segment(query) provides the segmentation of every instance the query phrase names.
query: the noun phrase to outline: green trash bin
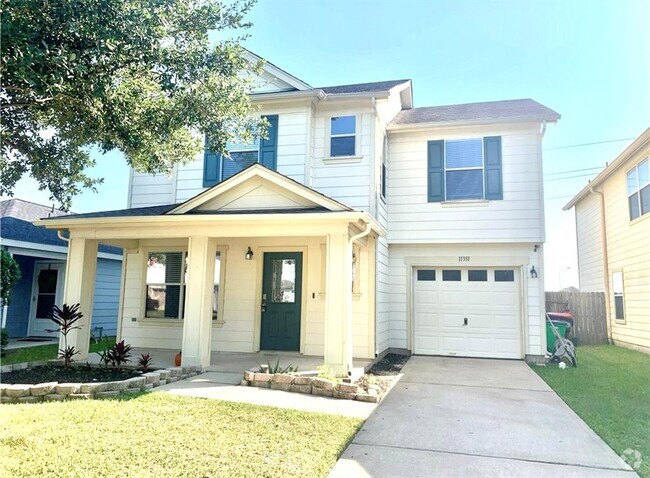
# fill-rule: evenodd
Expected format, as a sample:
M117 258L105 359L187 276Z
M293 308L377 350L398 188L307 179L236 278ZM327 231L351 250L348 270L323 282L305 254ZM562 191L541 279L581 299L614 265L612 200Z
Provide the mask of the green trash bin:
M550 322L546 320L546 331L547 345L547 349L549 353L554 353L554 346L557 339L553 330L553 328ZM562 337L566 337L567 324L560 322L553 322L559 333Z

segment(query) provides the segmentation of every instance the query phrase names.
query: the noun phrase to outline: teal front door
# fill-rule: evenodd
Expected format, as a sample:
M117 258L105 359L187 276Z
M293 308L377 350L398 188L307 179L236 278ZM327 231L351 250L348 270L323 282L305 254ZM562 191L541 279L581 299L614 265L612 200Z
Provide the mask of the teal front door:
M264 258L260 349L267 350L300 351L301 299L302 271L302 253L265 253Z

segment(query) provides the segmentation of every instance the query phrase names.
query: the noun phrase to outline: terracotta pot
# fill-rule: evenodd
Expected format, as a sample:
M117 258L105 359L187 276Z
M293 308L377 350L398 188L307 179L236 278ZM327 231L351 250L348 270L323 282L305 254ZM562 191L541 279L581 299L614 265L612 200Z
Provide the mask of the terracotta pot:
M179 366L181 365L182 357L182 351L180 351L175 357L175 366Z

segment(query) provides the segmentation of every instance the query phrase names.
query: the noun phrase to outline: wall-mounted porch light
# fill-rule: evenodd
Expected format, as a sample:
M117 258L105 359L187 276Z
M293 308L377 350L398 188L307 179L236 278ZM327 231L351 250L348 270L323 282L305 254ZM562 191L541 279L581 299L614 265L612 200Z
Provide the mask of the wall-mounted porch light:
M252 251L250 246L249 246L245 255L245 259L248 260L252 260L253 256L253 251Z
M532 266L530 270L530 276L532 279L536 279L538 276L538 274L534 266Z

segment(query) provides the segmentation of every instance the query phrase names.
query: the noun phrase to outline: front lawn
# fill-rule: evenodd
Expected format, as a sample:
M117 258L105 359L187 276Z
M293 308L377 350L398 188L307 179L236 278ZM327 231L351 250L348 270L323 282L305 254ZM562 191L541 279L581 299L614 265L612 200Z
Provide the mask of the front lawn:
M7 350L5 357L0 358L0 364L5 365L18 363L42 361L56 359L58 354L58 344L43 345ZM104 338L101 342L90 344L90 353L104 350L112 346L115 342L115 338Z
M650 355L615 346L584 346L577 349L578 367L561 370L555 365L544 367L531 366L585 422L620 455L627 449L637 450L641 453L642 463L638 473L643 477L650 477Z
M116 400L98 400L1 405L0 413L0 476L25 477L163 477L325 477L361 425L362 420L343 417L157 393L148 393L128 399Z

